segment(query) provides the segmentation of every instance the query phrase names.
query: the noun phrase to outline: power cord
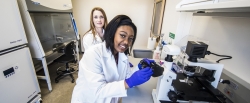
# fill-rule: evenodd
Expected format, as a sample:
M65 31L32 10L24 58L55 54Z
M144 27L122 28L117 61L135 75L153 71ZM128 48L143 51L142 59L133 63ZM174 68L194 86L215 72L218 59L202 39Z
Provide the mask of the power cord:
M225 57L227 58L223 58L216 61L218 64L219 62L219 61L227 59L232 59L232 56L225 55L221 55L214 53L213 53L209 51L207 51L206 54L208 55L212 54L220 57Z
M219 79L221 80L219 82L223 83L224 85L224 83L229 84L230 84L230 81L228 80Z

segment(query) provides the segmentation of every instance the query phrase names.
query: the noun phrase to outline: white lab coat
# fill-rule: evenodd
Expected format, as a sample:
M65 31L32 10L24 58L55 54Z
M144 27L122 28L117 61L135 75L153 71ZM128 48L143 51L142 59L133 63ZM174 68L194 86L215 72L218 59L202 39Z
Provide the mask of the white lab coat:
M123 53L119 53L118 64L118 68L117 66L113 55L111 55L111 51L107 49L106 50L106 46L105 42L98 44L91 47L87 50L86 51L79 63L79 67L78 78L76 82L76 86L75 86L73 91L71 103L117 103L120 96L121 97L126 97L127 95L127 90L126 90L124 85L124 81L132 72L129 66L129 64L127 56Z
M82 40L82 44L84 49L84 51L88 49L90 47L96 44L102 43L103 42L100 36L96 33L95 38L94 37L92 31L90 31L84 35ZM104 34L104 29L103 32Z

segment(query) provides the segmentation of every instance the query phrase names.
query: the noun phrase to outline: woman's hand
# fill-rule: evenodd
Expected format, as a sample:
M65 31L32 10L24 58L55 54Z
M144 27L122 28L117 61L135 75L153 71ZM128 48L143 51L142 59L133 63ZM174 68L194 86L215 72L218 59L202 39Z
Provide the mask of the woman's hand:
M127 84L130 89L131 87L139 85L144 83L149 80L152 74L153 74L152 69L149 68L151 67L146 67L146 68L139 70L134 73L133 73L131 77L127 79L125 79L126 84L125 85Z
M138 67L140 70L144 68L149 67L152 62L156 62L154 60L150 60L150 59L145 58L139 62Z

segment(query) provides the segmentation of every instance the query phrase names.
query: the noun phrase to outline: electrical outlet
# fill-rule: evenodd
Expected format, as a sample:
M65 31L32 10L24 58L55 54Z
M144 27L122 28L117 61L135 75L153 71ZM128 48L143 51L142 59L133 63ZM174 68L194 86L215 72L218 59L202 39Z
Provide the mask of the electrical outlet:
M230 82L229 86L235 90L239 89L237 84L231 81Z

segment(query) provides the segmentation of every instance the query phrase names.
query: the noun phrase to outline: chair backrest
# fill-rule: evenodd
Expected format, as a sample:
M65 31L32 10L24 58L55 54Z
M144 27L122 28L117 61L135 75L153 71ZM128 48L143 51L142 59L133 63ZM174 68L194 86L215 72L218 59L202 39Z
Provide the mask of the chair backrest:
M64 49L64 51L65 55L70 56L74 56L76 53L76 46L74 41L72 41L66 45Z

